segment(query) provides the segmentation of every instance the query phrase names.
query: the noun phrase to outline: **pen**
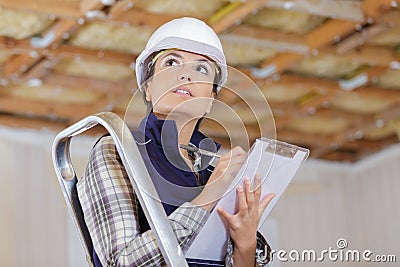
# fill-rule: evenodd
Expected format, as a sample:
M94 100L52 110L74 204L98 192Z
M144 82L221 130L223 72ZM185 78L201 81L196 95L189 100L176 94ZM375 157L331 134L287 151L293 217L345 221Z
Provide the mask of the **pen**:
M195 147L185 145L181 144L178 146L183 149L185 149L192 152L197 152L204 155L213 157L220 158L221 156L213 152L206 150Z

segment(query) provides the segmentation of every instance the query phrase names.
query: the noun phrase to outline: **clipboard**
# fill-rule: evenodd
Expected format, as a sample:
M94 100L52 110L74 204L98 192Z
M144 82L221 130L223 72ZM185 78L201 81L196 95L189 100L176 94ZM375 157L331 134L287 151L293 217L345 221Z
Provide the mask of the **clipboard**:
M248 158L237 174L226 192L220 199L215 207L222 207L228 212L232 214L236 213L238 209L238 204L236 200L236 189L239 184L243 183L245 177L249 177L252 181L256 173L260 174L262 181L262 193L261 200L267 193L275 193L276 195L264 212L260 220L259 227L260 228L296 173L302 163L306 160L309 155L309 150L304 148L276 140L263 137L256 140L248 153ZM211 212L208 219L202 228L185 254L186 259L200 259L214 261L223 261L227 252L227 241L229 237L229 231L224 224L216 209L214 208Z

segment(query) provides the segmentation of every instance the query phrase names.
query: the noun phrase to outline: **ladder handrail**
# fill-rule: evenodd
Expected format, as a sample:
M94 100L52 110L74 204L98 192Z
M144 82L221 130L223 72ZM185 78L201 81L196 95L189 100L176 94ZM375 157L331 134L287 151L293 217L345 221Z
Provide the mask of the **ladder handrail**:
M70 204L71 197L65 187L64 181L76 179L76 174L71 163L69 147L72 137L88 130L98 124L102 125L109 133L115 143L118 152L124 165L134 190L142 206L144 212L160 248L166 264L171 267L177 266L182 267L188 266L184 255L173 231L166 214L160 201L156 190L142 158L135 141L129 129L123 120L115 114L110 112L104 112L89 116L61 131L54 139L52 152L53 162L64 196L67 200L68 210L73 211ZM79 237L85 248L86 254L90 257L87 245L83 239L82 231L79 226L75 214L71 214L73 215L75 225L81 233Z

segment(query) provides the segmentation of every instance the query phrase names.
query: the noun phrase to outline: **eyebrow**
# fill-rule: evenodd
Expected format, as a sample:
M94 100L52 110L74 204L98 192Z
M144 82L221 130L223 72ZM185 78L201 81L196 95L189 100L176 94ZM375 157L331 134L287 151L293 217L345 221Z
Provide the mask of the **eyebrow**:
M205 59L199 59L195 61L199 62L203 62L208 64L211 69L212 67L212 66L209 60Z
M162 59L166 58L168 56L172 56L170 55L177 57L181 59L182 59L184 58L180 55L174 52L170 52L166 53L166 54L162 56Z

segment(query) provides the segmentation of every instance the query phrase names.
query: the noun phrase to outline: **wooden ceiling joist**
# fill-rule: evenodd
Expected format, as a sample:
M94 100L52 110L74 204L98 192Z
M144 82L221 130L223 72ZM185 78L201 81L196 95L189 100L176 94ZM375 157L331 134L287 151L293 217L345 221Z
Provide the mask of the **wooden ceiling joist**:
M25 72L35 64L37 63L38 59L37 57L33 57L29 54L24 54L22 55L17 55L7 62L4 68L4 72L3 77L7 79L9 79L16 80L20 74Z
M364 13L361 7L360 1L350 0L337 0L333 1L319 0L298 0L294 1L280 0L271 0L266 2L265 6L271 8L277 8L282 9L295 10L307 12L312 14L326 17L356 21L362 21L364 18Z
M340 118L345 120L350 123L348 124L351 125L360 124L365 125L371 122L375 123L374 116L373 114L356 114L352 112L336 109L330 109L325 108L318 110L313 116L317 114L318 115L325 116L331 118ZM337 136L346 135L348 135L343 131L339 133L338 132ZM348 129L352 127L347 127ZM351 130L348 132L352 132Z
M304 45L306 45L303 35L294 33L287 33L275 30L262 28L249 25L241 25L236 27L229 31L229 34L246 37L249 38L265 40L270 40L270 39L278 41L278 42L294 44L297 43Z
M316 111L325 106L329 104L330 99L335 95L335 91L333 90L328 90L327 92L321 95L317 96L301 105L298 111L301 114L308 114L316 112Z
M335 96L346 92L341 88L339 83L331 80L316 78L306 77L290 74L284 74L280 79L273 82L273 84L283 85L283 86L296 88L299 84L305 88L309 88L315 91L316 95L310 99L302 103L299 103L297 107L292 108L292 112L286 103L282 108L278 108L276 104L267 99L274 111L280 110L286 114L296 114L296 116L303 116L311 113L312 114L329 105L330 100ZM368 86L363 86L356 89L359 95L370 97L373 97L385 99L397 99L400 105L400 92L395 90L383 90L379 88Z
M3 37L0 37L0 48L2 48L17 53L17 55L6 63L3 69L3 73L2 77L6 79L13 79L14 82L21 83L33 78L40 78L47 72L45 71L55 65L59 59L66 58L71 58L77 60L99 61L124 64L128 66L135 62L136 56L135 54L130 57L123 53L111 51L99 51L83 48L79 48L68 45L60 45L55 49L31 49L27 41L21 40L16 40ZM96 82L87 78L76 79L72 77L73 82L81 83L86 85L89 84L94 88L102 88L112 86L114 86L116 91L120 91L123 86L105 81ZM64 77L65 79L58 80L61 81L69 80ZM85 79L90 80L85 83ZM56 84L57 79L53 80ZM104 82L104 86L100 85Z
M345 145L349 141L351 141L363 138L363 134L367 131L377 127L377 119L374 117L370 117L368 120L368 115L365 119L355 118L353 119L351 127L333 137L335 141L332 145L328 146L322 146L319 148L314 149L314 156L319 157L327 153L334 148L340 147ZM391 119L398 118L400 115L398 106L394 106L384 113L388 114L384 118L380 116L381 123L384 124ZM337 116L344 116L341 114L338 113L343 113L343 111L336 111ZM343 115L347 116L345 111ZM389 112L390 109L393 112Z
M14 1L4 0L0 0L0 6L4 8L8 8L18 10L30 11L35 13L48 14L52 15L56 17L67 18L77 18L82 16L86 14L86 12L93 10L99 10L106 6L102 3L107 1L95 0L69 1L57 0L37 0L33 1L29 0L22 0Z
M21 80L29 79L35 75L39 74L44 73L44 67L50 67L48 60L43 60L43 54L41 51L36 52L37 57L31 57L32 52L28 55L19 55L17 58L10 62L11 66L6 65L5 72L5 79L15 75L15 78L21 74L27 71L32 71L31 75L25 74L28 76ZM53 50L63 39L69 38L64 34L69 34L76 25L76 21L72 19L63 19L54 23L52 27L45 33L43 37L35 37L31 38L31 48L40 48L44 49L50 46ZM29 70L29 69L32 65L36 65L33 70ZM42 64L38 62L43 61ZM22 82L20 80L16 82Z
M53 74L43 77L43 83L48 85L59 86L63 86L67 88L71 87L74 88L80 88L83 90L90 90L102 92L115 95L126 94L130 89L134 88L130 82L123 81L119 82L108 81L104 80L78 76L67 75L56 73L51 73Z
M345 52L338 51L339 46L335 46L335 48L325 48L321 50L321 53L335 55L340 58L348 60L352 62L357 62L361 64L365 64L373 66L389 66L392 62L397 60L394 50L389 48L383 47L363 45L355 49Z
M313 149L311 155L313 157L318 157L324 160L332 161L355 162L362 159L367 155L370 155L386 147L396 143L396 139L392 137L387 139L381 140L378 142L374 141L356 140L349 142L342 146L337 146L328 151L322 151L319 154L319 148ZM347 144L352 144L360 148L357 149L353 149L355 148L350 146Z
M377 66L374 67L366 71L366 75L367 75L369 81L374 79L375 78L376 78L388 69L387 67Z
M113 8L109 15L112 22L118 22L130 25L131 26L145 26L150 28L155 29L167 22L177 17L178 16L173 16L166 14L157 14L151 13L141 10L135 8L130 8L123 12L122 12L117 9L113 13Z
M48 14L52 15L56 17L78 17L80 8L78 1L73 1L51 0L34 0L36 1L28 0L20 0L16 1L4 0L0 0L0 7L7 8L19 10L30 11L36 13Z
M15 82L16 83L25 83L30 81L31 80L36 79L34 80L40 79L44 76L48 74L49 69L55 65L58 61L56 58L48 59L43 58L39 61L31 68L19 77L18 78Z
M295 103L279 103L271 101L269 101L268 104L275 116L281 116L281 119L286 116L291 116L291 118L295 117L298 115L300 115L298 107L299 106Z
M336 81L332 80L317 78L307 77L291 74L282 75L280 79L275 82L279 84L284 84L289 86L291 85L300 84L303 86L310 88L314 88L320 92L324 93L330 91L341 93L339 92L346 92L341 89L339 85ZM367 86L363 86L356 89L355 92L366 95L379 97L380 96L386 98L400 99L400 91L398 90L382 89L377 87Z
M292 52L301 54L308 53L310 49L307 45L303 36L291 33L290 34L268 29L261 29L253 26L245 25L241 25L231 30L230 32L221 36L221 39L227 41L258 45L273 48L283 52ZM321 48L319 54L331 54L350 61L357 62L364 64L383 66L389 66L391 62L396 61L397 59L393 50L385 47L369 46L365 45L356 49L352 49L361 45L357 40L359 39L353 36L348 38L347 38L334 48L332 47ZM279 61L280 55L277 55L276 59L271 59L261 64L267 64L262 66L268 66L268 62ZM380 32L387 28L382 26L374 27L375 29L380 28ZM369 32L367 35L370 36Z
M385 31L387 28L386 26L377 24L379 25L374 25L361 30L360 32L356 33L342 41L340 44L336 45L336 49L338 53L343 53L353 49L364 44L370 39L374 36L379 34Z
M263 28L256 27L248 25L241 25L234 28L227 33L221 36L222 40L228 39L232 42L240 42L252 44L257 42L259 46L268 47L275 49L282 52L287 51L299 53L308 53L309 51L306 41L302 35L293 33L286 33L275 30Z
M363 72L355 76L350 79L343 79L339 80L339 87L345 90L352 90L361 86L363 86L369 83L369 81L375 79L381 74L388 69L386 68L388 67L377 66L370 68Z
M356 30L358 23L350 21L334 19L331 19L326 22L316 29L308 33L305 38L309 49L312 52L336 41L340 41L341 38ZM260 72L265 77L283 71L292 66L302 58L302 55L296 55L293 53L284 53L284 56L279 55L260 63L259 66L261 68ZM370 0L364 0L362 7L363 11L371 18L374 18L382 13L382 8L391 4L393 2L389 0L380 1ZM364 24L367 21L363 21Z
M81 14L86 14L86 12L94 10L99 10L103 8L104 6L104 5L101 0L81 0L79 7L79 10Z
M369 18L367 17L374 19L376 18L387 9L393 5L393 3L396 3L396 6L400 4L400 0L378 0L380 1L372 0L365 0L361 2L361 7L366 17Z
M320 48L328 44L333 42L336 37L340 37L354 30L354 22L345 21L337 20L330 20L324 23L323 25L307 34L305 38L308 47L310 51ZM303 58L303 54L301 54L290 52L286 52L277 55L273 58L260 63L259 66L261 70L261 73L264 72L264 77L283 71L297 63L297 62Z
M75 19L64 18L57 21L46 31L42 37L32 37L30 41L30 46L34 49L44 49L48 48L55 49L64 39L68 39L70 34L77 28L78 23L79 22ZM38 56L33 57L31 52L29 55L19 55L5 66L4 75L6 79L11 78L15 79L22 73L26 71L32 66L38 63L43 58L42 53L34 53ZM80 8L81 12L85 12L89 9L98 8L104 7L100 0L82 0ZM40 69L35 71L35 73L40 73L43 71ZM41 64L40 67L41 67L45 64Z
M79 119L104 110L107 105L108 104L106 100L98 101L96 103L89 105L65 104L45 102L39 102L21 99L19 98L0 96L0 112L7 113L23 115L27 115L42 116L42 117L66 119L73 121L77 121Z
M124 13L130 10L134 5L134 0L121 0L119 1L111 7L109 14L110 18L113 19L117 18Z
M367 60L366 64L376 66L358 75L352 79L347 81L343 80L339 81L342 88L351 90L358 87L366 84L372 79L376 78L390 67L391 63L398 60L395 56L395 54L393 50L381 48L375 48L373 52L369 51L369 55L375 55L374 59L372 59L366 55L363 55L365 60ZM361 32L354 34L336 46L336 50L339 54L355 48L360 46L368 42L368 40L381 33L387 30L388 26L381 24L376 24L361 30ZM364 4L369 6L370 12L375 12L374 14L380 12L382 8L376 7L376 2L372 3L368 3L368 1L365 1ZM379 18L391 17L391 12L387 12L387 13L383 15L378 17ZM390 5L389 1L381 4ZM385 62L385 64L375 64L378 62Z
M259 65L261 75L257 73L256 75L253 71L253 75L254 75L261 78L267 77L272 75L272 74L281 72L292 66L294 66L297 62L303 58L303 55L298 53L290 52L285 52L277 55L272 58L262 62Z
M45 33L43 37L35 37L31 38L31 44L32 48L40 48L44 49L50 46L53 50L64 39L69 38L64 34L69 34L76 25L76 21L72 19L63 19L54 23L52 27ZM16 65L15 68L19 68L21 73L25 73L25 77L17 82L29 79L32 77L41 78L35 75L41 74L45 74L45 69L50 67L48 60L43 60L43 54L40 50L37 57L30 57L29 63L29 67L35 65L32 69L28 70L26 62L22 62L17 59L11 59L10 64ZM14 71L14 75L17 75L19 72ZM6 79L10 76L6 74ZM42 61L42 64L38 63Z
M240 24L240 22L250 14L255 11L263 7L268 1L269 0L255 0L251 1L248 1L240 5L235 9L231 12L221 18L221 19L214 23L210 23L215 32L218 34L223 32L232 26Z
M380 112L374 116L375 120L378 121L378 120L382 123L387 122L394 119L399 118L400 118L400 105L395 105L390 108L381 112Z
M68 58L78 59L82 60L86 60L103 61L113 63L119 63L128 65L136 61L136 55L127 56L127 54L113 51L108 51L104 50L100 51L78 47L76 47L69 45L61 45L56 49L47 52L51 57Z
M53 49L60 43L65 39L68 39L70 34L71 34L75 28L76 30L77 22L75 19L62 19L55 22L49 30L41 37L35 37L31 38L31 46L34 48L44 48L52 46Z
M317 28L306 35L306 41L310 49L318 49L334 42L336 38L341 38L354 31L357 24L353 22L344 20L331 19L327 21Z
M291 130L289 130L285 129L278 132L277 136L278 140L281 140L290 143L294 143L307 147L321 147L332 146L334 143L330 137L329 136L311 135L306 134ZM315 151L311 148L311 152Z
M388 12L383 15L376 18L376 23L386 25L384 26L395 28L400 28L400 10L393 10Z
M12 52L12 53L19 54L28 53L34 50L31 46L30 42L31 41L27 39L19 40L13 38L2 36L0 36L0 49L4 50L8 50Z

